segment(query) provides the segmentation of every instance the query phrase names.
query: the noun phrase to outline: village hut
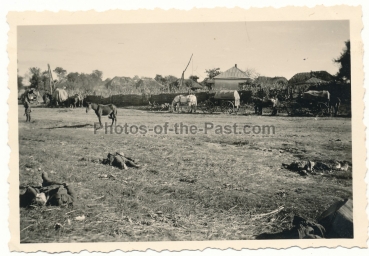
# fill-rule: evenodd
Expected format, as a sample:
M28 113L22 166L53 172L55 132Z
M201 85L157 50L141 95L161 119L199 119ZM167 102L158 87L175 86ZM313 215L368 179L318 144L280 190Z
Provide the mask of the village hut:
M291 85L301 83L306 81L313 77L325 81L331 81L335 78L333 76L326 71L312 71L308 72L302 72L298 73L291 77L292 78L288 81L289 85Z
M302 93L313 87L318 89L319 87L328 83L334 80L334 77L326 71L311 71L309 72L304 72L295 74L288 82L290 93Z
M245 72L244 72L237 67L236 63L235 66L218 75L213 78L214 80L214 84L213 89L216 90L239 90L241 85L249 81L250 81L250 79Z
M208 89L204 86L191 79L188 79L185 83L190 89L194 91L200 90L204 90Z

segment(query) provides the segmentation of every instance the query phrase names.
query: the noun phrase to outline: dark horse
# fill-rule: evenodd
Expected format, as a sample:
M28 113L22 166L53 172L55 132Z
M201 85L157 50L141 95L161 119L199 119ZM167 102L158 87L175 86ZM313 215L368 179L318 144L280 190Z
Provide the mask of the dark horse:
M270 107L272 108L272 112L271 115L276 115L277 113L277 108L278 100L274 98L268 99L270 98L266 98L252 97L252 100L254 104L255 114L258 115L262 115L262 109L265 108Z
M117 108L115 105L111 104L105 105L87 102L86 103L87 107L86 108L86 113L88 113L89 109L93 109L98 117L100 125L100 126L101 127L96 129L100 129L103 127L101 121L101 116L108 116L109 119L112 119L112 127L114 123L114 120L116 125L117 121Z
M79 99L78 95L73 96L69 97L67 101L68 103L68 107L76 108L78 106L79 100Z
M329 104L331 109L331 112L333 116L337 116L339 107L341 103L341 99L338 97L331 97Z

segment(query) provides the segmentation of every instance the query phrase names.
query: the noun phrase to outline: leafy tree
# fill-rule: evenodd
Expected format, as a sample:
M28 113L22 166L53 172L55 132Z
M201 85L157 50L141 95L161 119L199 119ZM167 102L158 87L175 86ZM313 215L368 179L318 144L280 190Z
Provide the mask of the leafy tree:
M161 75L157 74L154 79L154 80L163 85L167 83L167 79Z
M67 71L60 67L56 67L53 71L57 74L58 80L60 81L64 79L67 72Z
M247 77L253 79L257 79L260 75L256 70L252 68L249 68L244 71Z
M33 67L29 69L31 76L29 80L31 89L32 88L37 88L35 89L41 88L41 87L43 84L41 76L41 72L40 68L34 67Z
M350 47L350 40L349 40L345 42L345 48L344 48L342 53L341 54L338 58L333 60L334 62L339 64L340 66L338 73L336 74L336 78L341 81L350 82L351 80L351 66Z
M23 77L18 75L17 78L17 82L18 90L22 89L24 86L23 81Z
M102 81L103 76L103 72L98 70L93 70L91 75L94 79L98 81Z
M214 69L209 69L204 72L207 73L208 78L211 79L220 74L221 72L220 73L220 68L212 68Z
M178 78L172 75L167 75L169 76L165 76L166 83L169 84L174 82L178 80Z
M72 72L68 74L67 77L67 81L74 83L78 81L79 75L79 73L77 72Z
M195 75L192 75L188 78L196 82L198 81L199 77Z

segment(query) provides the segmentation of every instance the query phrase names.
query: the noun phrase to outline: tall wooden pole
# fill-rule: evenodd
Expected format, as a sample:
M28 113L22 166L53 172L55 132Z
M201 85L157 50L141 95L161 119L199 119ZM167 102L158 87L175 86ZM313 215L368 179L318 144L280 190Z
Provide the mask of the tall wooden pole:
M50 92L51 96L53 93L54 88L55 90L55 86L51 70L49 63L48 65L49 81L50 88Z
M184 74L188 67L191 61L193 54L192 54L188 63L185 69L182 73L181 82L180 83L180 87L182 87L184 79Z

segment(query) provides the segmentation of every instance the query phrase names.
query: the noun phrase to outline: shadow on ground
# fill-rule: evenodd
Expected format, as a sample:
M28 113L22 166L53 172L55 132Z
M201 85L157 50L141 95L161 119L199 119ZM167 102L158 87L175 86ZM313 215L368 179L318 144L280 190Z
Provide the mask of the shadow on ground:
M50 129L48 130L52 129L67 128L81 128L90 127L94 127L90 124L84 124L82 125L69 125L69 126L67 125L54 127L42 128L40 129Z

